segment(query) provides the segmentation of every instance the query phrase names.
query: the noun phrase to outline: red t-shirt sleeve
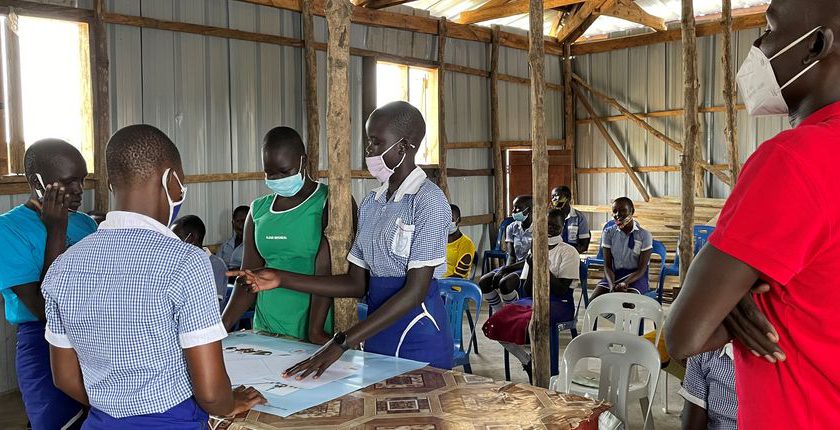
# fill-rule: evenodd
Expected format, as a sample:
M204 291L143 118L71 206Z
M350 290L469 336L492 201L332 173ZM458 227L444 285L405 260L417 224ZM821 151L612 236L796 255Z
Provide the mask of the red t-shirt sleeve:
M826 241L828 236L825 212L817 198L816 183L810 176L805 163L783 143L784 136L764 143L747 162L732 194L725 204L715 231L709 241L716 248L754 268L772 280L784 285L800 272Z

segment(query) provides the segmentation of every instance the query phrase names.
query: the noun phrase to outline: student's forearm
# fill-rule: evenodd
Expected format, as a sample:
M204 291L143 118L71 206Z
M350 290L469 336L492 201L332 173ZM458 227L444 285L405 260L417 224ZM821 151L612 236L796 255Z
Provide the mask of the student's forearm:
M587 239L578 239L577 246L577 250L579 254L583 254L587 252L590 244L591 239L589 238L585 238Z
M47 236L45 248L44 259L41 275L41 279L43 279L52 263L66 250L66 231L67 230L55 227L47 227Z
M688 401L685 401L682 416L682 423L681 430L706 430L708 427L708 422L707 411L699 406Z
M45 301L40 289L40 282L35 283L25 284L12 287L12 290L18 298L34 316L41 320L46 320L45 311Z
M219 416L227 416L234 408L234 399L230 381L223 360L220 341L184 349L185 356L193 390L193 394L197 403L209 414Z
M513 250L513 243L509 242L507 244L510 249L506 262L506 266L508 266L512 265L516 262L516 258L515 254Z
M363 278L361 283L350 274L336 275L321 275L315 276L303 275L282 271L278 271L281 278L280 287L320 296L333 298L337 297L341 298L346 297L362 297L365 293L365 284Z
M392 325L412 309L420 305L428 293L434 270L431 266L422 268L412 269L408 272L405 286L365 319L346 332L348 345L354 346Z
M70 397L85 406L89 406L89 400L84 385L83 376L74 350L69 348L60 348L50 345L50 361L54 385Z
M229 332L239 321L244 313L246 312L255 304L257 295L249 291L247 286L236 285L232 294L229 302L225 308L222 317L223 324Z
M333 298L315 295L311 295L311 301L309 315L309 325L308 332L309 340L315 343L321 343L320 340L327 340L325 339L320 339L327 336L324 329L329 310L333 303Z
M572 282L572 279L566 279L558 278L552 275L550 277L550 295L554 297L560 298L566 295Z

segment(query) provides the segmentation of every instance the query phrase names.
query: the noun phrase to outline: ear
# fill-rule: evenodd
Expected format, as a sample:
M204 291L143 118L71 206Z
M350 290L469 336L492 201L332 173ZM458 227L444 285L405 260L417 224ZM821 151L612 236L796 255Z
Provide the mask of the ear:
M807 66L817 61L823 60L830 55L835 48L834 45L834 37L833 30L827 27L823 27L815 32L816 37L813 43L811 44L808 55L803 61L803 65Z

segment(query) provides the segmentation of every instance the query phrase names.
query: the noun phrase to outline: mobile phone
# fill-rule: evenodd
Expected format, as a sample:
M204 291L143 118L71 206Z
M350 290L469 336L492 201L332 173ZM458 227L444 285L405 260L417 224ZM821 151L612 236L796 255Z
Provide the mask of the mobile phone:
M43 190L46 191L46 187L40 174L36 173L35 175ZM43 192L37 188L37 185L35 189L36 194L41 201L43 201L44 196L44 192Z

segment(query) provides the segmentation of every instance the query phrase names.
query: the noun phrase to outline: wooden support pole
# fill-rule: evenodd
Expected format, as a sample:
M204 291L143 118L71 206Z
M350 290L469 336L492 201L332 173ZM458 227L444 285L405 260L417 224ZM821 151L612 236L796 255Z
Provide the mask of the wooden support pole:
M107 144L111 134L109 99L109 56L106 29L103 17L105 10L105 0L96 0L93 18L90 29L92 34L90 38L93 67L93 114L94 158L95 172L97 176L95 187L95 207L97 211L106 212L110 209L110 194L106 160L105 156Z
M657 139L661 141L679 153L683 153L683 145L675 141L649 124L639 116L631 112L617 100L594 88L583 80L580 76L574 74L573 78L575 84L586 89L592 94L606 101L615 108L626 118L650 133ZM730 183L730 178L718 170L711 167L711 165L703 160L699 160L697 164L705 170L710 172L727 185Z
M574 92L572 86L572 81L573 71L571 53L571 43L567 42L564 46L564 55L563 59L564 73L563 77L564 81L564 118L565 134L564 138L567 149L571 150L572 155L571 170L571 183L569 186L572 192L572 201L577 203L576 199L578 195L576 169L576 144L575 135L576 129L574 104Z
M446 103L445 102L445 67L439 67L437 79L438 81L438 110L439 162L440 171L439 182L439 186L447 198L450 198L448 186L447 163L447 138L445 124ZM447 22L446 18L442 18L439 22L438 41L438 64L441 65L445 64L445 53L447 33Z
M329 223L325 233L330 245L333 274L345 274L348 270L347 256L353 237L352 212L350 142L351 130L349 101L350 23L352 4L347 0L327 0L326 11L328 34L327 63L327 120L326 129L329 161L328 176L330 188ZM347 330L357 322L356 300L352 298L337 298L335 302L335 326L337 330Z
M20 50L18 32L18 16L12 9L6 19L5 33L6 37L6 61L8 100L7 110L9 129L9 165L11 173L24 174L24 164L25 144L23 130L22 89L20 67Z
M547 206L543 204L534 204L532 222L533 238L532 250L533 258L533 297L534 309L532 317L532 346L533 382L536 386L547 388L551 374L550 370L550 332L555 329L550 325L549 310L549 283L547 229ZM533 171L532 180L532 196L539 202L544 201L548 195L548 152L546 146L544 101L545 89L545 52L543 40L544 13L542 0L530 0L529 60L531 83L530 99L532 154Z
M596 119L594 123L622 165L625 171L630 178L641 195L646 202L650 202L650 196L644 185L629 162L626 157L608 131L603 121ZM594 109L588 99L578 91L576 91L578 100L591 117L595 117Z
M8 112L8 106L5 101L5 86L0 84L0 110L0 176L4 176L9 174L9 156L8 151L9 147L6 135L6 123L5 119Z
M302 13L302 20L305 66L305 80L307 127L307 150L308 166L307 172L311 177L313 172L318 172L320 168L320 121L317 86L317 63L316 50L314 44L314 23L309 0L299 0Z
M731 187L734 188L736 182L740 172L740 158L737 140L737 127L736 104L737 98L735 78L732 66L732 51L731 47L732 39L732 7L731 0L723 0L722 5L722 21L723 33L722 42L723 46L722 63L724 78L723 92L726 109L726 123L724 131L724 135L728 145L728 152L730 168Z
M495 226L494 232L497 231L502 222L506 216L504 170L504 163L500 139L499 105L498 90L498 71L500 40L500 28L497 24L492 27L491 46L490 94L490 107L491 141L493 156L494 180L494 204Z
M682 155L682 214L679 249L680 255L680 280L683 281L693 258L693 224L695 209L695 173L696 165L695 161L698 144L698 97L699 87L697 65L697 46L694 11L692 0L682 0L682 25L684 92L685 109L684 128L684 151Z

